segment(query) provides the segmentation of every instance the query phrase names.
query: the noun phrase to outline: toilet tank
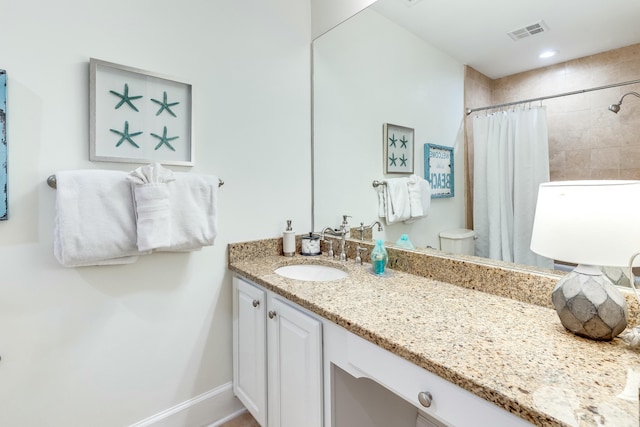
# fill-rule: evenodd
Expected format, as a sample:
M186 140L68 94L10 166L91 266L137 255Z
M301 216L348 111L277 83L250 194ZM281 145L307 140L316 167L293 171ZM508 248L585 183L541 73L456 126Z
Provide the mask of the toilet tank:
M441 232L439 233L440 241L440 247L442 251L456 254L475 255L475 238L476 234L475 231L467 229L454 229Z

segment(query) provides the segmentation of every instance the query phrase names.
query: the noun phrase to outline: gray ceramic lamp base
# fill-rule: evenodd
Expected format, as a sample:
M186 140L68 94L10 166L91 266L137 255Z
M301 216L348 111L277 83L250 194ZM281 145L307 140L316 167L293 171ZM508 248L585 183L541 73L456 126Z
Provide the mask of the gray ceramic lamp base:
M559 281L552 292L552 300L557 312L564 327L577 335L597 340L611 340L625 329L627 325L628 310L625 298L606 276L594 267L580 265L564 278Z

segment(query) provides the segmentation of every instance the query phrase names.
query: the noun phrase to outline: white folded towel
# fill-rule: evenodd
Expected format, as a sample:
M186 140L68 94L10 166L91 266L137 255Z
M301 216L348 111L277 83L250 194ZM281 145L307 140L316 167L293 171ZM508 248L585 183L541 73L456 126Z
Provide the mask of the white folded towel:
M137 168L126 177L132 183L133 191L133 199L136 215L136 225L137 245L140 252L169 247L171 239L171 212L169 200L169 191L167 183L175 180L172 171L156 163Z
M418 176L414 174L409 177L407 182L407 186L409 195L410 211L410 217L412 218L419 217L423 216L422 201L421 194L422 190L420 181L423 179Z
M99 170L57 171L56 212L54 234L54 253L59 262L66 267L112 264L124 264L134 262L141 253L136 245L136 224L130 184L127 180L125 172Z
M385 186L381 185L379 186L378 195L378 217L382 218L386 218L387 207L386 206Z
M383 192L382 200L384 207L384 217L387 224L391 224L409 219L411 216L411 207L409 197L408 185L407 185L409 178L403 177L404 178L383 179L382 194Z
M159 250L164 251L183 251L198 250L205 246L213 245L217 232L217 195L219 180L217 176L174 172L175 181L168 183L169 193L169 201L171 212L171 234L169 247Z
M410 204L410 219L403 221L406 223L410 223L427 216L431 200L431 189L428 181L414 174L410 176L407 184L408 188Z
M139 251L136 218L131 183L126 172L99 170L57 171L56 213L54 235L54 253L59 262L65 267L131 263L136 261L137 256L151 253L151 251ZM212 245L217 234L217 198L218 180L216 176L185 173L175 173L175 181L167 183L170 227L169 244L161 251L183 251L198 250L207 245Z

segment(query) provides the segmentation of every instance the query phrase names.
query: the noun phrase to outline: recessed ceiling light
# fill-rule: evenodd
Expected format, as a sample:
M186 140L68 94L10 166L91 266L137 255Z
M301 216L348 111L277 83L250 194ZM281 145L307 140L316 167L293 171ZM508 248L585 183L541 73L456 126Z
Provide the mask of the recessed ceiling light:
M540 60L541 59L549 58L554 56L559 52L556 50L548 50L543 52L539 55Z

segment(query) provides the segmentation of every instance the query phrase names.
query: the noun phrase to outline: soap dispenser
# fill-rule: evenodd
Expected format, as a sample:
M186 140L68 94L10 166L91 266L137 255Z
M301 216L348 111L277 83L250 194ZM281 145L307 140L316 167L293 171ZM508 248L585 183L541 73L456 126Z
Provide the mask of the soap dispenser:
M371 257L372 267L375 274L379 275L383 275L388 261L388 254L383 244L383 240L378 239L374 248L371 253Z
M289 257L294 257L296 245L295 240L295 234L293 230L291 225L292 221L287 219L287 227L283 234L283 255Z

